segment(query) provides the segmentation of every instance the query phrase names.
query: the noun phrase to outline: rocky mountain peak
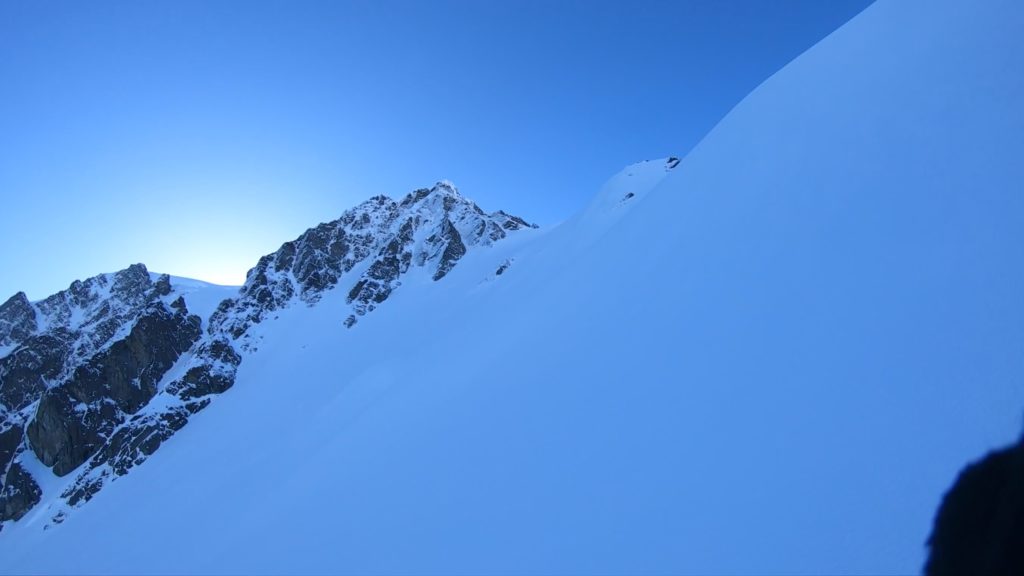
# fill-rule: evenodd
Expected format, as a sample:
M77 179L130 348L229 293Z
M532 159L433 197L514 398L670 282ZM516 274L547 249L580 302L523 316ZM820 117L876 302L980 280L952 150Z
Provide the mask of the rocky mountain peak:
M462 198L458 191L454 183L448 180L439 180L432 189L432 190L441 192L447 194L453 195Z
M454 200L449 201L449 207L459 201L466 201L453 183L447 180L440 180L433 187L418 189L406 195L399 204L401 208L406 208L416 204L420 203L429 198L439 198L449 197Z
M383 302L400 283L398 279L412 268L426 268L435 280L442 279L473 246L486 247L517 230L535 227L524 220L501 211L489 214L461 195L452 182L440 181L432 187L415 190L397 202L386 196L375 196L344 213L336 220L311 228L298 238L282 245L278 251L263 257L250 272L237 300L224 303L211 320L211 329L222 330L233 338L240 338L250 326L263 320L270 312L287 306L296 299L312 306L327 292L343 284L352 312L344 322L348 326Z
M18 519L45 497L31 470L49 467L54 475L69 477L57 499L49 498L51 521L60 522L69 509L91 498L106 483L141 463L195 414L232 386L244 353L253 349L248 330L277 310L295 305L312 306L336 289L350 311L337 322L351 327L402 285L403 276L418 269L435 281L442 280L470 250L483 249L532 224L501 211L487 214L446 180L413 192L398 201L383 195L371 197L332 221L319 224L260 259L250 271L236 298L225 299L209 317L204 334L202 319L192 313L167 274L154 278L142 264L72 283L69 288L35 303L19 292L0 306L0 523Z

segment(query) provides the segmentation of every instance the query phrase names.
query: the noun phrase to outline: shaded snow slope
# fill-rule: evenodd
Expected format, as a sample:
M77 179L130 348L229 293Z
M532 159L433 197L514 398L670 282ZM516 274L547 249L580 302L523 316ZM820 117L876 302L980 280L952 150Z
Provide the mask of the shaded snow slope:
M531 231L487 250L468 253L441 283L425 268L410 268L403 287L353 331L337 326L349 306L342 291L327 292L315 307L293 306L250 329L260 345L240 363L235 386L171 439L145 464L103 491L63 524L45 532L26 521L0 535L0 567L4 572L545 573L917 573L934 509L962 463L1018 436L1024 404L1024 198L1018 189L1024 180L1024 49L1016 34L1024 25L1024 6L1013 2L932 2L880 1L753 91L689 156L621 215L608 216L614 202L546 234ZM572 228L598 230L582 242ZM605 190L609 199L631 190Z

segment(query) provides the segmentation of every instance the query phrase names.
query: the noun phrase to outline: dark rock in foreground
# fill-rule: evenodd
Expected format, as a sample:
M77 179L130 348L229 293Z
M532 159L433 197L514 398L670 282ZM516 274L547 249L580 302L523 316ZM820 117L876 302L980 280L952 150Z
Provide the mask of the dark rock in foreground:
M928 542L930 554L925 567L925 574L932 576L970 575L974 576L1017 575L1024 574L1024 439L1012 447L992 452L980 461L968 465L945 496L936 516L934 528Z

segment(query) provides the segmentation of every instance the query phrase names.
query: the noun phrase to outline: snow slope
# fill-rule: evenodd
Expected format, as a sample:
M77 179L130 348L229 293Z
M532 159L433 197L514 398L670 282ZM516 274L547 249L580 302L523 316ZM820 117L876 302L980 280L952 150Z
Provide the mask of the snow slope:
M0 567L4 572L181 573L907 573L919 571L934 509L963 463L1019 435L1024 401L1024 195L1024 46L1016 35L1024 25L1024 6L1013 1L880 1L769 79L731 112L678 167L665 174L661 162L641 164L643 190L619 204L632 187L628 170L577 218L549 232L534 231L466 257L441 283L414 269L388 303L350 330L340 328L346 295L330 291L315 307L295 306L254 328L259 344L240 364L236 385L164 444L149 461L107 488L61 525L44 532L28 517L0 535Z
M206 326L205 322L223 300L237 296L239 287L214 284L194 279L175 276L170 276L170 281L173 289L172 296L168 301L172 301L180 295L184 298L190 313L196 314L204 320L204 330ZM149 273L155 282L160 275L155 273Z

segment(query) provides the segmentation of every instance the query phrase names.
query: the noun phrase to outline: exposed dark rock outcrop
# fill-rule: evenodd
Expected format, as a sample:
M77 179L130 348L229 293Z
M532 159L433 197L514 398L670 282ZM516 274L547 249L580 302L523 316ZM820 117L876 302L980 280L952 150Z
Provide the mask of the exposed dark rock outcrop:
M167 274L154 280L143 265L138 264L121 271L75 282L66 290L33 304L20 294L8 300L0 314L7 350L0 349L0 509L3 513L0 521L15 520L40 499L40 488L20 462L25 458L37 458L57 475L65 475L88 461L79 476L93 475L100 468L120 473L153 451L158 444L187 421L178 415L198 411L209 400L166 402L158 409L141 412L159 392L159 384L173 364L191 349L201 335L199 316L190 315L181 296L170 302L173 288ZM209 390L224 390L224 383L220 380Z
M537 224L532 224L517 216L511 215L501 210L500 210L495 213L498 217L498 222L504 230L513 231L520 230L526 228L538 228Z
M24 435L23 429L20 425L8 423L6 428L0 428L0 462L0 495L2 495L7 487L8 477L8 470L12 467L14 460L22 448Z
M21 426L14 424L0 432L0 490L2 490L3 484L3 473L16 454L22 442L23 436L23 430Z
M162 443L183 427L188 421L189 415L206 406L205 402L200 406L194 406L191 411L188 406L177 406L166 411L136 415L113 433L91 460L89 466L61 496L66 499L69 505L75 506L88 500L97 493L111 476L120 476L128 473L130 469L142 463L158 449Z
M200 336L200 320L198 316L189 316L180 310L172 310L161 303L155 303L141 316L124 339L116 341L108 348L77 368L69 380L46 391L42 396L35 416L26 429L31 448L43 464L53 467L54 474L62 476L75 469L93 454L127 416L135 413L156 394L158 381L171 366Z
M24 292L19 292L0 305L0 347L20 343L37 330L36 314Z
M75 468L97 449L104 438L104 433L109 433L118 414L112 403L102 402L88 410L84 404L80 407L67 389L58 388L42 397L35 418L28 424L27 435L31 448L42 463L53 468L55 475L63 476Z
M46 333L29 337L13 352L0 360L0 401L10 411L20 411L39 399L49 382L57 380L64 369L68 359L72 355L75 335L66 329L58 328Z
M233 385L236 371L242 359L227 339L220 337L203 342L196 351L194 365L189 368L184 377L173 382L168 387L168 392L187 402L213 394L223 393Z
M442 223L441 230L436 234L427 240L428 244L438 245L439 244L444 246L435 272L433 276L434 281L439 280L445 276L466 253L466 247L457 228L456 229L447 218Z
M510 268L513 262L513 259L507 259L496 269L495 274L496 276L500 276Z
M76 281L67 289L45 299L37 304L38 312L46 318L48 325L64 327L78 334L82 340L76 344L80 352L89 353L110 339L119 328L136 317L139 309L160 296L159 289L154 289L154 283L144 265L136 264L113 274L101 275L82 281Z
M470 246L489 245L506 237L508 231L537 227L524 220L500 211L488 215L474 203L463 198L451 184L442 182L430 189L421 189L410 194L398 204L404 214L413 214L405 220L392 240L382 249L374 262L355 284L349 293L347 301L352 305L353 313L344 322L349 328L357 322L357 317L368 313L385 300L400 283L399 279L412 265L432 270L431 277L436 281L447 275L468 251ZM420 243L416 238L425 238Z
M18 463L13 463L7 471L3 490L0 494L0 522L20 519L25 513L39 502L42 493L38 485L29 473Z
M354 305L355 309L360 315L372 310L376 304L383 302L398 285L397 279L407 271L412 261L412 246L415 221L411 218L405 221L393 239L385 246L366 272L349 292L347 302Z
M930 553L924 572L930 576L962 575L985 576L1024 574L1024 440L1009 448L992 452L979 461L968 465L960 474L955 483L945 496L936 516L934 528L928 542Z

